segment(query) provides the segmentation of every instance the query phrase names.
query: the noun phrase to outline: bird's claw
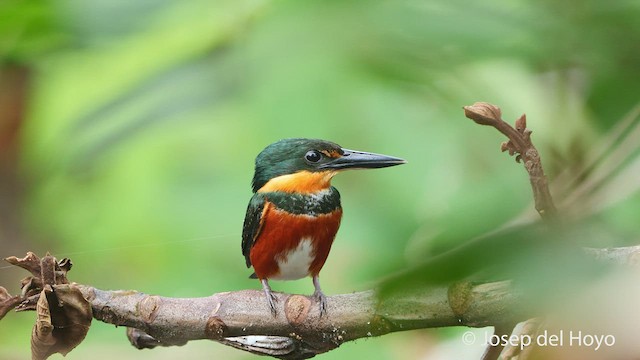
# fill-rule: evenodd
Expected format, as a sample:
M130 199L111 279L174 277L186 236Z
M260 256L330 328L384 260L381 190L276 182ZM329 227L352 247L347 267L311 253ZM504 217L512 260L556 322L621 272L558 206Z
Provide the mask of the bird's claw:
M276 295L270 291L266 293L266 300L267 298L268 305L273 316L276 317L277 315L276 303L278 302L278 299Z
M320 318L327 314L327 298L325 294L321 291L316 290L313 295L313 296L318 303L319 305Z
M277 296L273 293L268 283L268 279L261 279L261 281L268 305L271 312L274 317L276 317L277 313L276 304L278 300Z

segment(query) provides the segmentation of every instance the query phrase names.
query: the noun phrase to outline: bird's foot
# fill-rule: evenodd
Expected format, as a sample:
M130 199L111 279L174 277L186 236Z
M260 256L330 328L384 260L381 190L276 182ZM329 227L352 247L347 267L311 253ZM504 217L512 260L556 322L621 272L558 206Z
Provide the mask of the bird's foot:
M320 286L319 279L318 275L314 275L316 276L313 276L313 282L315 290L313 294L314 299L315 298L319 305L320 314L320 318L327 314L327 299L325 295L322 291Z
M267 279L263 279L261 280L269 308L273 316L276 317L277 313L276 304L278 300L277 296L273 293L268 283Z
M277 315L277 313L276 304L278 300L276 295L271 292L267 292L266 295L268 305L273 316L276 317Z
M327 298L325 294L320 290L316 290L313 294L313 296L319 305L320 317L322 317L327 314Z

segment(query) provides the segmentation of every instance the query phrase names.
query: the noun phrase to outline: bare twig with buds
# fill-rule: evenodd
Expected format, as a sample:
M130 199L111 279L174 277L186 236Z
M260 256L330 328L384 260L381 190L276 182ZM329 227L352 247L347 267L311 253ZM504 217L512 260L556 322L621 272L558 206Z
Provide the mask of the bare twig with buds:
M526 116L524 113L515 123L515 128L506 122L501 117L501 111L499 107L485 102L477 102L472 105L463 107L466 117L481 125L486 125L494 127L508 138L509 140L501 144L501 151L508 151L510 155L516 155L516 162L523 162L529 176L535 203L535 208L543 219L548 220L554 218L557 212L550 193L547 179L544 173L539 153L533 144L530 137L532 131L526 127Z

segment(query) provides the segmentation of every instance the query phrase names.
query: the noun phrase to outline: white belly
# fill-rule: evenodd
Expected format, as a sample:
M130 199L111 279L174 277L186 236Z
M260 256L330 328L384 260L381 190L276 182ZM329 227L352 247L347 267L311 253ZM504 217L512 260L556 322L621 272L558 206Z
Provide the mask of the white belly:
M309 268L314 258L314 249L312 240L308 238L302 239L297 247L287 253L277 257L277 261L279 266L279 274L271 278L275 280L294 280L303 278L309 276Z

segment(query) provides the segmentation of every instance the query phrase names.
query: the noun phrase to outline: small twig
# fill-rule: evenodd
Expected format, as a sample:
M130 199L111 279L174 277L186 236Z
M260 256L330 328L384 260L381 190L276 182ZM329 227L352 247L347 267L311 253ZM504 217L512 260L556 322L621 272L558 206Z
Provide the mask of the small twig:
M499 107L485 102L477 102L472 105L463 107L466 117L481 125L486 125L494 127L510 140L501 144L501 151L508 151L510 155L516 154L516 162L522 161L529 175L535 203L535 207L542 219L549 220L556 217L557 212L550 193L547 179L544 173L539 153L531 141L531 130L526 128L526 116L523 114L515 123L515 128L506 122L501 117L501 111Z
M23 301L22 296L18 295L12 296L4 287L0 286L0 320L10 311Z

